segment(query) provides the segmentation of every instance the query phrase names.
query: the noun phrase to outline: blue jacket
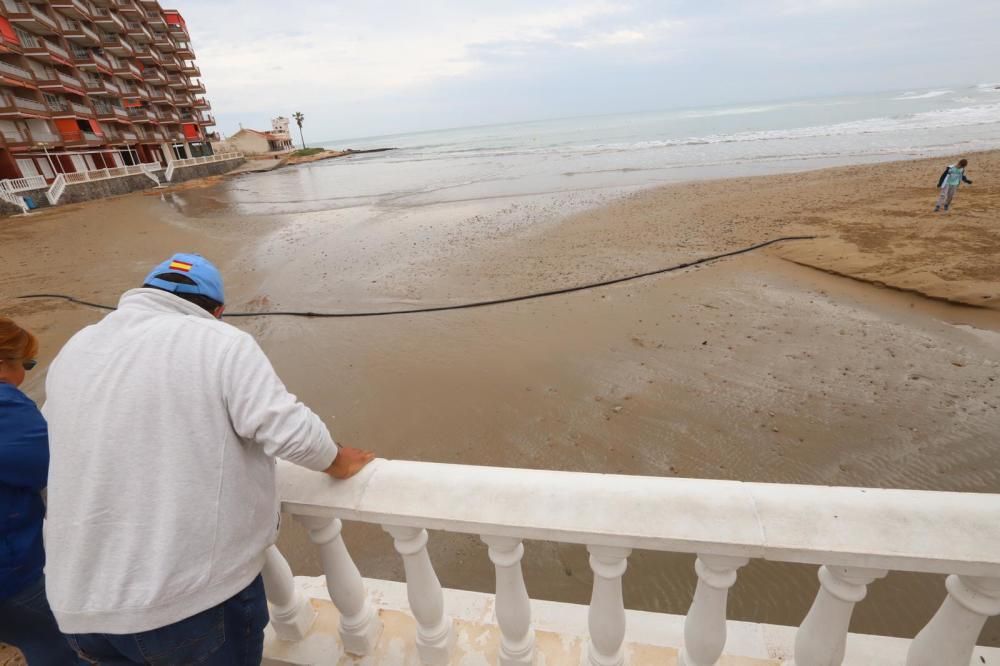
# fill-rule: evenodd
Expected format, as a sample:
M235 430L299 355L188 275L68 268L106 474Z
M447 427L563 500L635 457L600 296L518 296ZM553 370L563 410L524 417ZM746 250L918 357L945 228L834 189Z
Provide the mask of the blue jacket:
M6 383L0 383L0 599L8 598L22 591L41 577L45 561L42 538L43 520L45 509L41 494L47 482L49 454L47 425L36 404L14 386Z

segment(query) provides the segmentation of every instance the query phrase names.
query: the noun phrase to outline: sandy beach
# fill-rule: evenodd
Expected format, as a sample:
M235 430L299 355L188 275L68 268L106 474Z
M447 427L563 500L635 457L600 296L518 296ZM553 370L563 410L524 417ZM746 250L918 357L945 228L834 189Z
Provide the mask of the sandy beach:
M503 466L794 483L1000 492L1000 461L994 453L1000 424L1000 185L1000 151L968 155L975 186L960 189L952 213L933 214L936 180L946 159L916 160L800 173L669 185L602 199L590 193L468 201L408 208L370 221L336 209L245 214L235 202L243 190L257 191L278 174L249 175L153 196L134 195L0 220L0 309L41 335L41 365L24 388L41 403L46 365L71 334L102 316L99 311L52 300L16 300L23 293L62 293L109 304L140 281L149 267L173 251L199 251L223 267L232 311L283 309L350 311L456 303L558 288L643 272L789 235L817 236L683 271L573 294L477 310L372 319L253 318L230 321L256 335L290 389L324 417L338 441L373 449L382 457ZM743 572L730 600L731 618L790 624L801 622L818 584L813 569L754 562ZM855 614L851 630L911 637L934 612L945 592L940 578L894 573L874 586ZM624 596L629 607L684 613L696 581L691 558L638 551L630 561ZM531 596L586 603L591 579L583 548L531 542L523 563ZM451 535L432 535L431 552L443 585L491 591L493 571L481 542ZM385 533L349 524L344 533L363 574L401 579L403 570ZM320 574L318 557L298 526L288 523L279 543L298 574ZM1000 645L1000 623L990 622L980 643Z

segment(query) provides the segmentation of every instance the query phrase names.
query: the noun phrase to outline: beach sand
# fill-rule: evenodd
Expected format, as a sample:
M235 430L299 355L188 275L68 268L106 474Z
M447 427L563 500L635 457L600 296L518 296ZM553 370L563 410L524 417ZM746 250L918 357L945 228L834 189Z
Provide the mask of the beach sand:
M373 449L383 457L485 465L776 482L1000 492L1000 461L994 451L1000 424L1000 268L1000 151L969 156L973 187L961 188L951 214L931 214L942 158L678 185L634 193L601 207L565 216L558 210L578 210L581 195L567 194L535 204L529 197L499 208L472 203L402 213L377 222L352 220L350 210L240 216L226 189L254 187L242 178L155 197L135 195L0 221L0 308L41 335L43 369L67 337L102 313L52 300L17 301L15 294L59 292L108 303L140 281L149 267L175 250L196 250L218 261L226 274L231 309L388 309L492 298L586 283L665 267L786 235L817 236L687 270L584 292L491 308L384 319L313 320L282 318L230 320L256 336L291 389L326 419L338 441ZM742 571L730 599L730 618L798 625L818 586L814 568L755 562ZM874 586L854 614L854 631L913 636L945 596L941 577L894 573ZM628 607L685 613L695 582L692 557L637 551L624 582ZM587 603L591 577L583 547L529 542L523 567L531 596ZM429 550L445 586L492 591L493 573L483 545L473 538L434 534ZM374 527L348 523L344 534L363 574L402 580L402 568L387 536ZM297 525L286 520L280 544L298 574L320 574L318 555ZM25 388L38 401L44 398L43 374L36 372ZM982 642L1000 644L1000 623L989 623Z

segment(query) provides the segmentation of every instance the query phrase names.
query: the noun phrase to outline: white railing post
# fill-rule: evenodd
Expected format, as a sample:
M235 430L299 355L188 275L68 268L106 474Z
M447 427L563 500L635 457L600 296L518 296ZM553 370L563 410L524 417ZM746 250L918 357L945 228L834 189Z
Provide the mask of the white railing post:
M905 666L922 666L965 665L970 663L976 642L988 617L1000 614L1000 579L951 575L946 580L948 595L942 605L930 621L911 643Z
M530 599L524 582L521 564L524 552L523 542L515 538L484 535L482 539L489 547L489 557L495 566L496 586L495 611L501 634L501 643L499 661L502 666L526 666L532 663L534 653L535 635L531 625Z
M632 549L623 548L588 546L590 566L594 574L592 594L588 618L590 640L588 657L591 666L622 666L624 662L624 652L623 645L626 627L626 620L622 590L622 578L627 568L627 559Z
M417 624L416 644L422 663L430 665L447 665L455 639L451 618L445 615L442 589L426 549L428 538L427 531L420 528L392 526L383 527L394 538L394 547L403 559L406 577L408 601Z
M794 651L794 661L786 663L792 666L836 666L842 663L844 657L850 621L855 605L866 597L868 584L886 575L888 571L855 567L821 566L818 573L821 585L813 604L796 635Z
M749 563L747 558L703 554L698 556L695 565L698 581L692 604L685 620L684 637L684 646L678 660L678 666L714 666L723 653L727 636L727 603L729 590L737 581L737 570Z
M369 598L361 576L342 539L342 520L299 516L297 520L309 530L310 540L319 547L328 591L333 602L341 615L339 633L346 652L353 655L365 656L373 653L382 630L382 624Z
M300 641L305 637L315 620L316 613L305 596L296 586L290 567L285 559L275 546L271 546L265 552L266 559L262 575L270 611L271 623L279 639L286 641Z

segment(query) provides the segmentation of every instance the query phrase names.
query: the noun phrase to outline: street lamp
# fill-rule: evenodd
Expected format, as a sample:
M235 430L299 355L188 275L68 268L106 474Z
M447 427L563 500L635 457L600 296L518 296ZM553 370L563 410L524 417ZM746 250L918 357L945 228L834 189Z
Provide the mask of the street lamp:
M36 148L40 146L43 150L49 163L52 173L55 178L56 170L54 164L50 155L47 150L47 144L40 142L36 144Z

